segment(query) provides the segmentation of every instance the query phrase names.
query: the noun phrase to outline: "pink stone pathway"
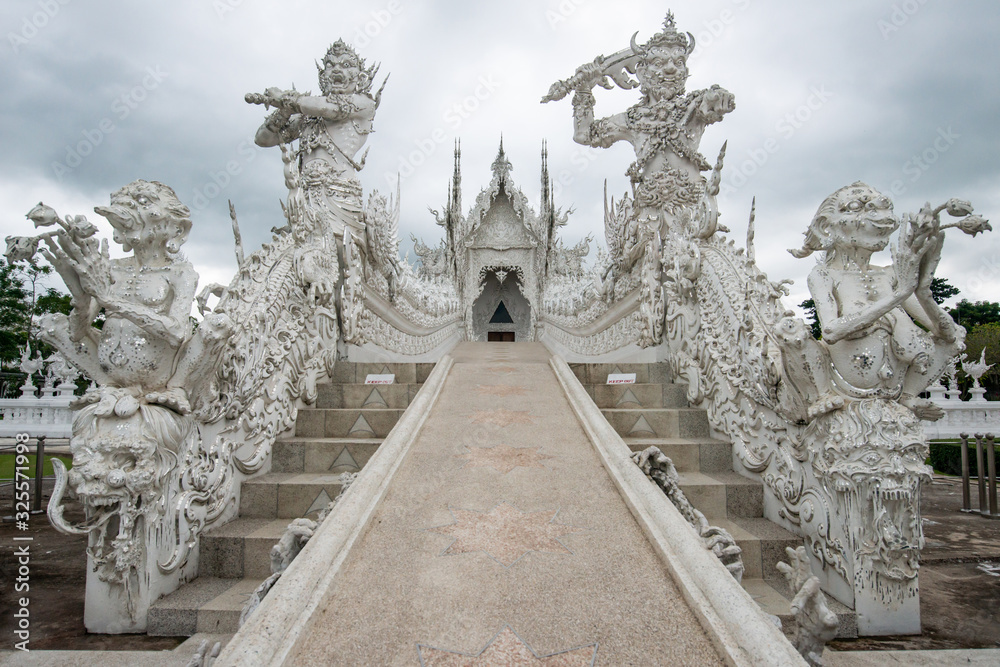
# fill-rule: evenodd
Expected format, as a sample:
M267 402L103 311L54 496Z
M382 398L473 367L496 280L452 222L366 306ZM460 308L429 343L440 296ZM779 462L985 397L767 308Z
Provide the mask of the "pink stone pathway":
M456 359L438 399L364 535L354 547L289 665L722 665L721 660L642 533L598 459L547 362L550 354L538 343L461 343L451 355Z
M483 552L508 567L530 552L549 553L572 553L557 539L564 535L577 532L581 529L554 523L557 510L550 510L526 513L518 510L509 504L503 503L485 513L455 509L450 509L455 519L454 523L429 529L433 532L452 536L456 539L443 553L448 554L459 554L475 552Z
M500 665L518 666L523 665L543 665L547 667L586 667L593 664L597 651L597 646L593 645L564 651L548 656L539 656L507 626L478 654L470 655L423 646L419 646L421 664L427 667L472 667Z
M542 462L553 457L539 452L537 448L527 447L511 447L505 444L500 444L492 447L469 447L467 453L457 457L469 460L465 467L490 467L505 474L517 467L545 467Z

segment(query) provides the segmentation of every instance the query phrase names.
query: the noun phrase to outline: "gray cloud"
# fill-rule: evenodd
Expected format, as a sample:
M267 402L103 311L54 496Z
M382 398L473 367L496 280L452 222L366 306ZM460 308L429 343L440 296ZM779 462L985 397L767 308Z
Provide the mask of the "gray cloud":
M633 31L643 40L661 27L663 5L646 0L614 3L598 0L515 0L505 3L387 1L258 3L224 0L167 4L68 1L28 40L21 34L40 9L38 0L15 0L1 9L0 82L7 102L0 109L0 198L3 235L25 230L22 215L40 198L82 213L134 178L154 178L170 184L195 210L195 227L185 249L203 276L226 281L235 269L226 199L235 201L247 246L262 244L281 221L278 199L285 195L277 150L253 150L248 143L265 113L242 102L243 94L274 85L316 90L314 62L338 36L355 43L364 58L382 63L381 76L391 72L362 179L366 189L394 190L394 174L415 167L403 180L401 234L405 251L410 231L430 241L441 234L425 208L443 203L451 170L453 139L462 137L466 207L486 182L501 133L519 185L537 203L540 142L548 138L552 176L559 181L559 205L577 208L564 234L570 242L592 232L600 239L603 183L617 197L629 187L624 172L633 157L628 145L590 152L572 142L569 102L538 104L551 82L570 75L576 66L624 47ZM994 46L1000 15L988 0L953 3L911 0L804 3L785 0L674 2L679 27L700 36L689 88L720 84L737 94L737 111L706 133L702 151L712 160L724 140L730 141L724 183L745 178L721 198L724 220L742 241L752 196L757 195L757 259L773 279L795 277L793 300L802 300L811 263L787 256L823 196L859 178L887 191L899 180L905 188L894 198L900 211L954 196L970 199L987 218L1000 208L997 74L1000 56ZM973 298L1000 298L996 240L949 238L940 272ZM104 118L114 125L76 166L59 175L55 167L98 130ZM612 114L635 102L636 93L598 90L598 114ZM910 162L932 148L940 130L957 136L924 170ZM831 93L820 103L809 104L818 89ZM149 70L167 73L150 88Z

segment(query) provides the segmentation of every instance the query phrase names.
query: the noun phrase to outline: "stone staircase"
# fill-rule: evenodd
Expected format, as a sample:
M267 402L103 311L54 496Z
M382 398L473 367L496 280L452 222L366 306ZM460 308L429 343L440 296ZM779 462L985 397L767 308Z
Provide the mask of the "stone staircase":
M744 566L743 586L765 611L781 618L786 633L795 626L790 607L790 591L775 563L788 560L784 548L801 546L803 540L763 517L764 493L762 483L745 477L733 471L731 443L712 438L706 411L688 407L685 385L672 383L666 364L569 364L573 371L604 416L634 453L655 445L673 461L681 480L681 487L690 502L705 515L711 524L726 529L741 547ZM830 607L840 618L839 637L857 637L856 612L827 596ZM607 376L612 373L636 373L635 384L607 385Z
M157 601L149 610L147 634L163 636L189 636L197 633L236 633L241 608L254 589L270 574L270 551L292 519L303 517L313 518L341 492L340 473L359 471L369 460L415 396L435 364L365 364L338 362L331 383L319 387L316 405L299 411L293 433L274 442L270 472L243 481L238 518L226 524L210 529L201 538L199 578ZM366 375L395 373L394 385L365 385Z

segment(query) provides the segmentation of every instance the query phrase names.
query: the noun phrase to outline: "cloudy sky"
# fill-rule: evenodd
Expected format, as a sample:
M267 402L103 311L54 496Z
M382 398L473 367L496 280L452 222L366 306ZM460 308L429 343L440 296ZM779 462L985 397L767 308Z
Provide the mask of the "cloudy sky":
M558 205L576 208L563 235L570 243L590 233L603 239L602 184L618 197L629 187L624 173L634 155L627 143L596 151L572 143L570 100L542 105L538 101L553 81L570 76L578 65L625 48L636 30L641 42L660 29L667 4L637 0L509 0L502 2L287 0L182 0L144 3L85 0L4 0L0 9L3 43L0 47L0 233L32 233L24 214L40 199L64 213L91 213L112 191L137 178L167 182L193 210L194 229L184 249L205 282L228 283L236 268L226 200L234 201L248 252L268 239L270 227L283 224L278 202L285 194L278 150L254 148L251 138L266 113L242 101L244 94L275 86L317 91L315 61L338 36L354 44L364 58L383 63L379 77L391 73L368 145L372 149L361 177L366 190L394 190L397 172L402 178L401 250L410 247L410 232L432 243L441 235L426 207L439 208L445 199L455 137L462 140L465 207L487 183L501 133L518 184L538 207L540 141L547 139ZM757 196L757 258L772 280L795 279L789 306L807 297L804 278L814 262L789 256L825 195L858 179L894 195L898 212L956 197L971 200L978 212L1000 223L1000 48L1000 10L994 0L844 0L835 3L786 0L673 0L678 27L697 36L688 89L719 84L736 94L737 109L705 134L701 150L712 162L724 140L730 142L720 204L725 222L742 245L752 196ZM1000 300L1000 237L949 235L939 272L971 299ZM611 115L636 102L638 92L598 90L598 115Z

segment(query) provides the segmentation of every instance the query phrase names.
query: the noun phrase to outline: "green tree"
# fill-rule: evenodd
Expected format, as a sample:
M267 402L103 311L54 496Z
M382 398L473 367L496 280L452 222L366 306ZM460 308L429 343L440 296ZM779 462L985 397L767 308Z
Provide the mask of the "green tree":
M52 273L52 267L27 262L11 264L0 258L0 364L5 366L16 365L20 361L21 350L26 343L46 357L55 350L49 346L35 339L33 329L38 316L47 313L57 313L68 314L73 305L71 297L51 287L43 289L40 283L41 278Z
M984 301L971 302L964 298L953 308L946 309L955 321L968 329L985 324L1000 324L1000 303Z
M947 299L959 294L960 290L948 283L946 279L934 277L930 286L932 297L937 304L941 304Z
M822 339L822 331L819 323L814 300L810 298L799 304L799 307L805 311L808 320L810 324L812 334L815 339Z
M30 283L30 293L28 303L29 307L27 329L27 339L33 350L37 347L34 335L34 327L35 317L39 314L37 310L39 283L42 277L51 274L53 270L51 266L37 264L33 261L27 261L17 266L25 282L25 290ZM48 292L54 292L53 288L49 288ZM45 354L49 353L48 349Z
M30 292L26 289L20 268L0 259L0 362L5 366L20 359L20 350L28 339L31 316Z
M992 399L1000 398L1000 323L986 323L970 328L966 338L966 351L967 359L974 362L978 361L984 349L986 350L985 359L986 363L995 365L981 378L981 385L987 389L987 396ZM972 384L972 379L967 379L959 384L967 390Z
M67 315L70 313L72 306L72 297L68 294L62 293L53 288L47 288L44 293L36 298L34 312L36 316L48 313L59 313Z

